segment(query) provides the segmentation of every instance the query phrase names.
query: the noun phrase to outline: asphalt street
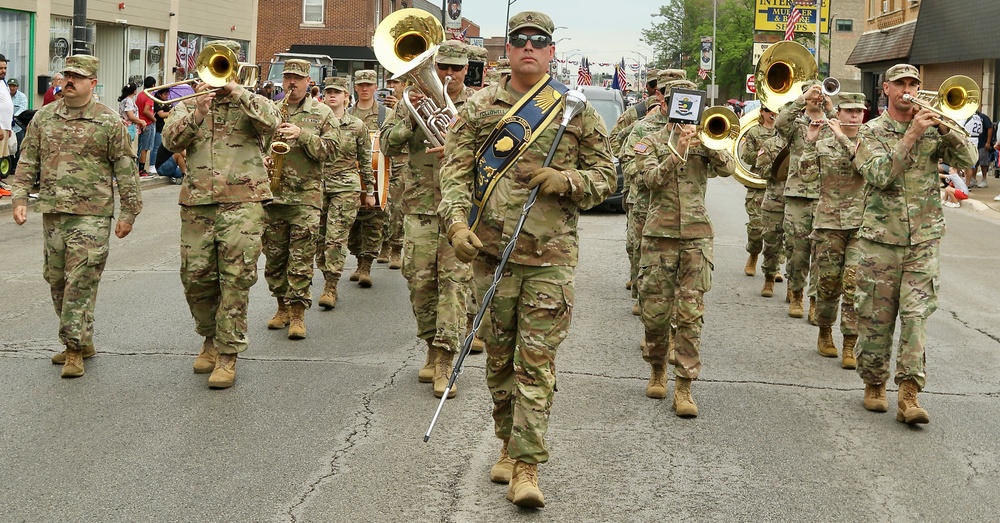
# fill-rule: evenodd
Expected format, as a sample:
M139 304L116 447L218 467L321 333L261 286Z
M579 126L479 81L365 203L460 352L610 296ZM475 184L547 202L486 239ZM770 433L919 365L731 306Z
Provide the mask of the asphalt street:
M949 229L943 242L940 308L928 323L928 387L919 397L932 418L927 426L909 427L894 421L895 387L889 386L890 413L876 414L862 409L863 385L857 375L815 352L816 327L788 316L781 283L772 299L759 297L763 277L745 277L743 187L732 179L709 183L708 205L716 228L714 287L708 295L702 347L703 373L692 389L701 411L698 419L675 418L667 401L643 396L649 368L640 357L641 322L630 314L623 215L593 212L580 219L581 244L572 332L558 352L558 387L548 437L552 460L540 467L540 485L548 503L542 511L519 509L504 499L506 487L488 482L488 471L500 449L492 430L483 355L472 355L429 443L421 441L438 400L415 377L424 357L401 273L377 265L373 290L342 281L335 311L307 311L308 339L296 342L264 327L275 309L262 276L250 295L250 349L239 359L237 384L215 392L190 367L202 339L195 335L179 279L179 220L175 185L144 189L145 208L129 238L113 240L96 307L96 357L87 361L85 377L66 381L48 358L61 348L47 286L42 278L41 215L31 212L27 225L16 227L5 209L0 227L0 521L363 521L408 522L553 521L994 521L1000 501L1000 406L998 213L945 208Z

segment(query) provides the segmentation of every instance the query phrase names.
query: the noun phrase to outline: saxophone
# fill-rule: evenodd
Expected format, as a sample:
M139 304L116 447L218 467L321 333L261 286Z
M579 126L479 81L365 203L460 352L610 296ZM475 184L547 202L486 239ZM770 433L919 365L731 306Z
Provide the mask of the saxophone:
M271 156L272 164L270 176L270 185L272 194L277 192L281 183L284 156L289 152L290 147L287 142L274 139L271 143L268 151ZM279 105L279 110L281 114L281 123L287 123L288 117L287 100ZM276 133L275 138L282 137Z

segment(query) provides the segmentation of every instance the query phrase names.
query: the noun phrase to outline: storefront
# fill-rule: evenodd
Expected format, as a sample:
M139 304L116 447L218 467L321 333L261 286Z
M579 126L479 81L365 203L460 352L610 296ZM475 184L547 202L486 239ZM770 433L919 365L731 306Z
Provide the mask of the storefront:
M29 94L29 107L33 107L31 93L34 88L34 79L31 73L34 69L33 65L34 17L34 13L4 9L0 9L0 54L4 55L8 61L8 67L6 75L6 80L18 79L21 90Z
M175 68L186 78L197 78L195 66L198 54L204 47L206 43L215 40L233 40L239 43L242 48L237 59L241 62L246 62L250 43L248 40L243 40L231 38L226 38L190 33L178 33L176 41L176 59Z

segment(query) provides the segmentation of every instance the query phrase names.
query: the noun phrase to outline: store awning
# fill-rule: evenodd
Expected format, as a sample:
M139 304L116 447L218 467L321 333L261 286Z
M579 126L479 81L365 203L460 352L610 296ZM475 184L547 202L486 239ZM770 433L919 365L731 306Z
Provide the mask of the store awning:
M916 24L915 22L910 22L886 30L874 31L863 34L851 54L846 63L857 66L868 63L892 60L905 62L910 55Z

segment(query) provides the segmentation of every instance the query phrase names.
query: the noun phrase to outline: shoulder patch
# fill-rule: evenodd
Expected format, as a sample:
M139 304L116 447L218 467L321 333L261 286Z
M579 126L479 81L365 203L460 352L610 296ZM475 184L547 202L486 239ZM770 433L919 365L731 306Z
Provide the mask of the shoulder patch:
M640 154L646 154L649 149L649 148L646 143L638 142L634 147L634 151Z

